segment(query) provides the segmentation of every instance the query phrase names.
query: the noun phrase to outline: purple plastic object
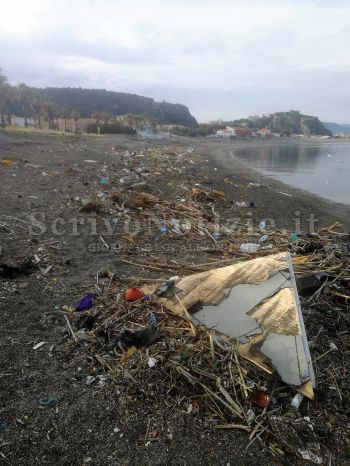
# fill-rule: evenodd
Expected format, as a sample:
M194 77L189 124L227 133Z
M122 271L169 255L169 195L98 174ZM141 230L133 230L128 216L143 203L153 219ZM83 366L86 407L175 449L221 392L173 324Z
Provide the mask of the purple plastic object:
M89 309L93 306L93 297L91 293L87 293L87 294L83 296L83 298L76 304L75 309L77 311L83 311Z

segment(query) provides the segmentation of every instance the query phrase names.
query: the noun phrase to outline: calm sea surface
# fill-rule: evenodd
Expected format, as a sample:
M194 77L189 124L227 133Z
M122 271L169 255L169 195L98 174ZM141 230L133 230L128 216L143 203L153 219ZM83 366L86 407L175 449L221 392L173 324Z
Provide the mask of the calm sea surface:
M263 146L259 148L251 148L237 149L233 151L234 156L253 168L269 176L289 184L337 202L350 204L350 143L326 143L322 145L279 145Z

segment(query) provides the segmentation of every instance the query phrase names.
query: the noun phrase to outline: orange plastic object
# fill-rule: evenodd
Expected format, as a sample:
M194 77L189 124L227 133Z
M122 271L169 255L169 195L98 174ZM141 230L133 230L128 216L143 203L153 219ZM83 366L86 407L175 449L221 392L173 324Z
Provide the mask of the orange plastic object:
M137 288L131 288L127 289L124 295L124 300L132 302L141 299L145 296L145 294L141 289Z
M251 402L256 405L262 408L264 408L269 405L270 399L270 398L267 392L263 390L255 390L251 395Z
M3 165L8 166L12 165L13 163L13 161L9 159L3 159L2 162Z

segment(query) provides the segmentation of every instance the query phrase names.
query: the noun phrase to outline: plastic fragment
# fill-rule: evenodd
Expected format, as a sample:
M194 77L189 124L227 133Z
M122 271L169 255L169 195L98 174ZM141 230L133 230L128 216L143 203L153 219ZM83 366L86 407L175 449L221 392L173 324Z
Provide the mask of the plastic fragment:
M256 405L262 408L264 408L269 405L270 399L270 398L268 394L265 390L254 390L251 395L251 402Z
M33 348L34 350L38 349L46 343L47 342L44 341L40 342L34 345Z
M93 297L91 293L86 293L88 294L84 295L82 299L76 304L75 309L77 311L82 311L90 309L93 305Z
M157 360L151 357L150 356L147 362L150 369L151 368L155 366L157 362Z
M259 244L251 243L242 243L240 247L240 251L244 253L254 253L258 251L260 246Z
M43 406L47 406L52 405L55 401L55 399L51 398L42 398L40 399L39 400L39 404Z
M291 405L294 409L298 410L301 403L304 398L304 396L298 393L292 398Z
M128 289L127 289L124 295L124 296L125 301L131 302L136 301L145 297L145 294L141 289L137 288L130 288Z
M9 159L3 159L2 162L3 165L8 166L12 165L13 163L13 161Z

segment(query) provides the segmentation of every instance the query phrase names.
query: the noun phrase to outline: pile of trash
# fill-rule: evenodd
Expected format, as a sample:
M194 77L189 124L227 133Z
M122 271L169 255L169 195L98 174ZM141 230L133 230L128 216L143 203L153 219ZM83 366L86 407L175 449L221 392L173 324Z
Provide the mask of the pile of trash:
M298 235L270 228L265 233L275 253L259 248L251 252L239 250L235 257L198 264L175 260L168 263L154 258L146 262L139 259L131 262L139 268L158 270L160 277L156 279L141 277L126 278L109 271L97 275L95 288L89 290L75 306L65 306L63 311L71 338L69 344L84 350L99 366L95 375L88 376L87 385L115 385L121 393L170 403L185 416L201 414L208 417L216 429L236 429L246 432L248 437L246 451L256 441L278 458L290 454L315 464L332 463L335 458L348 459L349 445L348 371L349 335L349 238L338 223L311 235ZM153 197L142 196L139 201L152 208L159 204ZM162 210L172 204L163 203Z
M96 167L95 182L90 185L91 196L75 196L72 207L84 213L96 213L110 218L113 231L118 237L121 249L125 252L134 250L136 244L141 243L140 253L145 237L158 237L166 242L170 239L182 240L195 246L197 250L204 252L216 249L220 251L250 253L258 249L273 252L274 248L263 231L267 225L263 218L260 222L260 233L251 234L251 213L257 203L252 199L254 190L264 188L261 184L250 183L245 187L247 194L245 200L235 202L222 190L216 188L208 177L200 173L196 163L177 146L161 147L134 152L120 153L115 147L113 152L117 162ZM243 244L236 244L233 240L233 232L242 238ZM223 180L224 185L236 186L229 176Z

